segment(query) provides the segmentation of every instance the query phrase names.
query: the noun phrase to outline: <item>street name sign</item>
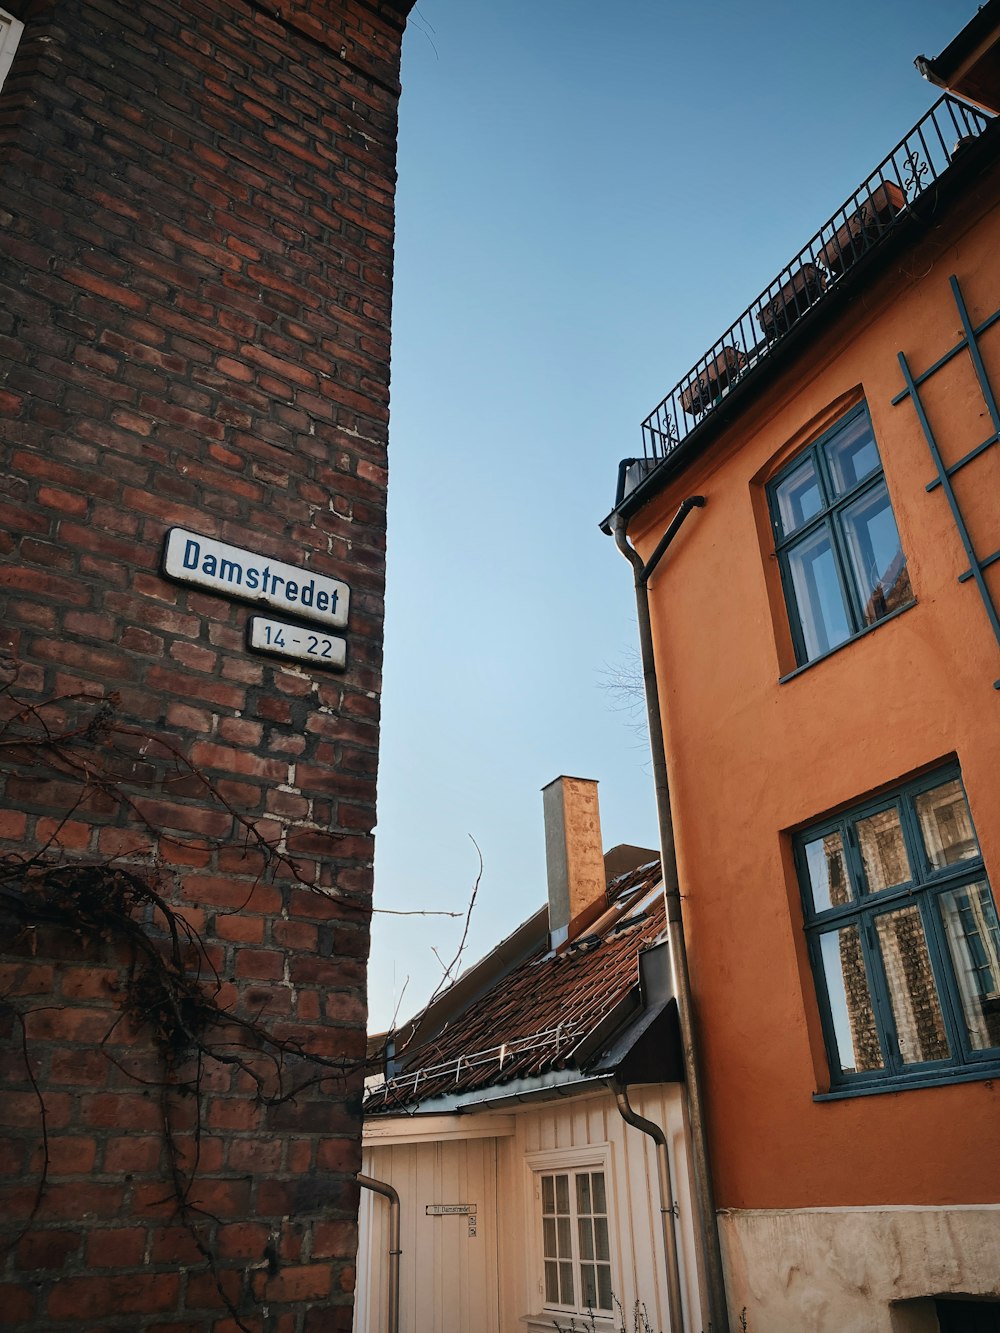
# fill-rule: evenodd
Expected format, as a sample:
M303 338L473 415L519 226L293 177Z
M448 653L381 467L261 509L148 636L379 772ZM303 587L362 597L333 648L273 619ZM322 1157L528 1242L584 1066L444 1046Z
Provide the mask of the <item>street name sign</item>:
M248 550L215 540L182 528L171 528L166 535L163 557L163 571L171 579L244 601L265 605L301 618L337 628L347 626L351 590L344 582L283 562L268 559Z

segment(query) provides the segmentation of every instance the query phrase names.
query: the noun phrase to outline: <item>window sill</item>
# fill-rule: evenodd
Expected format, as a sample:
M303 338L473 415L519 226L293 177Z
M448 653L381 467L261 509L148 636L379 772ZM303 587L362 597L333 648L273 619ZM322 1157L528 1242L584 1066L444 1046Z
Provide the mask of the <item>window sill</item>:
M992 1061L981 1065L947 1069L921 1075L898 1077L846 1086L839 1086L826 1092L814 1092L812 1098L814 1102L836 1101L854 1097L903 1092L917 1089L978 1081L990 1081L1000 1078L1000 1062Z
M557 1326L563 1329L574 1329L574 1319L577 1333L608 1333L616 1333L613 1318L594 1315L592 1323L590 1314L577 1314L554 1310L547 1312L522 1316L520 1321L530 1333L554 1333Z
M917 598L905 605L898 608L826 652L815 657L779 678L778 684L785 684L798 676L878 630L891 621L918 605Z

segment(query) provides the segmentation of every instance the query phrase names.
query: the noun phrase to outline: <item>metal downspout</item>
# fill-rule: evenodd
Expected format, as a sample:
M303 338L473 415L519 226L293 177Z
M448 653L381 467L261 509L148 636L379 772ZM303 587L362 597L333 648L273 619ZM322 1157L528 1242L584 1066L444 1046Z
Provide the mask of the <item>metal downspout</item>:
M400 1200L398 1192L389 1184L359 1172L357 1179L360 1186L381 1195L389 1200L390 1208L389 1262L388 1281L388 1313L386 1333L398 1333L399 1325L400 1285Z
M693 496L684 500L647 563L627 540L624 517L615 514L613 532L617 547L633 567L640 646L654 779L668 937L675 987L684 1063L701 1249L707 1289L709 1333L730 1333L719 1230L712 1183L688 964L682 918L675 842L649 609L648 580L691 510L705 506L704 496Z
M668 1303L670 1333L684 1333L684 1322L676 1235L674 1224L674 1203L666 1135L659 1125L637 1113L629 1102L627 1087L615 1082L614 1091L619 1113L625 1121L653 1139L656 1153L661 1222L667 1273Z

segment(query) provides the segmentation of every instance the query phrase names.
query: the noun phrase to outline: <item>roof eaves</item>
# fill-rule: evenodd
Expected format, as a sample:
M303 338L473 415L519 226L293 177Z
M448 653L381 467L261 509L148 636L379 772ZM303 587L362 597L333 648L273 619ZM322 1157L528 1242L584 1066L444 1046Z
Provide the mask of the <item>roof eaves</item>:
M954 82L968 60L975 55L982 44L1000 25L1000 0L986 0L973 17L941 52L938 56L930 58L920 55L915 58L914 63L919 73L930 82L943 88L951 90Z
M595 1076L581 1073L578 1069L561 1069L510 1081L504 1084L477 1088L464 1092L439 1095L406 1108L406 1114L442 1114L461 1111L471 1111L478 1107L496 1109L508 1105L572 1095L585 1091L593 1091L608 1084L608 1075ZM400 1108L395 1108L393 1114L400 1114Z

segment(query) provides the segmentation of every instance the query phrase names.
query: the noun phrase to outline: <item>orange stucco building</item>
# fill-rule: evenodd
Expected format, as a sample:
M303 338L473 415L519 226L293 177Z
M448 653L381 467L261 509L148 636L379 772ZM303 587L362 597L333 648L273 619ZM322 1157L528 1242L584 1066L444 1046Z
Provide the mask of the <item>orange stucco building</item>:
M743 1308L752 1331L1000 1329L1000 943L995 904L1000 885L1000 438L1000 168L996 68L997 0L923 73L952 88L645 422L646 457L623 463L613 525L647 561L684 499L702 496L648 581L649 608L715 1195L732 1326Z

